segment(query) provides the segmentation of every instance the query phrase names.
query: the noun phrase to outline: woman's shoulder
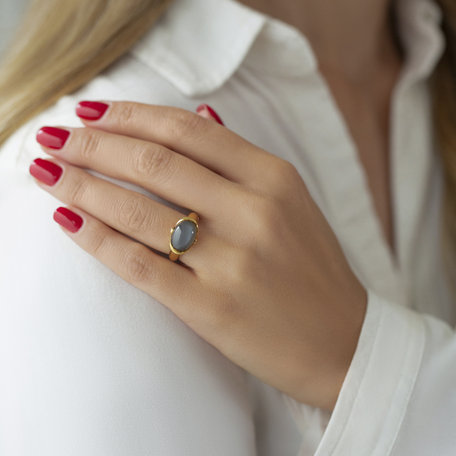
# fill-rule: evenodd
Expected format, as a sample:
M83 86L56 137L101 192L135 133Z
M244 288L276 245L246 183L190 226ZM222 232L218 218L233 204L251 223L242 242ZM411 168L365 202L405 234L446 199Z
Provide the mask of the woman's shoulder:
M29 120L14 132L0 148L0 172L27 172L30 161L39 156L44 155L35 139L38 129L45 125L55 126L82 127L83 125L75 113L75 109L79 101L86 100L126 100L154 104L166 104L186 107L193 103L186 102L185 98L162 77L130 54L126 54L106 70L95 77L73 93L62 96L58 101Z
M193 0L189 3L176 0L158 21L130 50L93 79L77 90L60 98L57 102L30 120L15 132L0 148L0 169L19 169L27 171L29 163L40 151L35 141L36 132L42 125L66 125L70 127L83 126L75 114L75 107L80 100L127 100L145 103L171 105L193 110L210 94L221 87L233 74L253 41L264 20L263 16L231 0L219 0L212 2L204 0ZM221 36L222 17L225 27L237 25L235 37L230 33ZM213 24L201 28L201 15L211 17Z
M83 126L75 114L76 104L82 100L128 100L151 104L171 105L194 111L201 102L215 102L226 107L228 117L232 106L239 106L252 94L252 82L235 77L241 72L239 67L254 68L253 80L258 81L267 69L279 73L283 67L290 71L290 58L284 55L285 62L276 61L282 52L273 52L274 62L267 58L271 53L267 51L274 43L280 47L286 37L290 43L295 36L283 24L271 32L274 21L266 16L233 0L194 0L189 1L176 0L154 26L124 55L79 89L60 98L56 103L33 118L15 132L0 149L0 171L7 169L28 173L29 162L42 153L35 140L36 133L42 125ZM254 118L246 113L243 120L238 122L239 108L235 108L232 117L233 125L251 141L261 141L264 135L262 125L254 125L244 131L245 118ZM201 26L203 16L211 19ZM251 131L259 130L258 139Z

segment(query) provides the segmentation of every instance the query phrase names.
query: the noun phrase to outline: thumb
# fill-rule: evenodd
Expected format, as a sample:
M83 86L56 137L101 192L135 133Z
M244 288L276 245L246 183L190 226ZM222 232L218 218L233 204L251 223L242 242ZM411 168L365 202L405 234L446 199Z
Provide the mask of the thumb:
M223 126L224 126L224 124L220 117L209 105L205 104L202 104L197 107L196 112L203 117L207 118L207 119L215 121Z

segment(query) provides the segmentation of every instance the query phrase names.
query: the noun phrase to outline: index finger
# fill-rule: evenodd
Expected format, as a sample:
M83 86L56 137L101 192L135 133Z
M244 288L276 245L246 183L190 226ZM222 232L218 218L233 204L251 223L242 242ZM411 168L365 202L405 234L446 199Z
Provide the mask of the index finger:
M82 101L77 106L76 113L87 126L158 143L176 151L191 158L228 179L246 184L267 170L275 156L259 148L230 130L195 113L175 107L156 105L125 101L106 101L102 102Z

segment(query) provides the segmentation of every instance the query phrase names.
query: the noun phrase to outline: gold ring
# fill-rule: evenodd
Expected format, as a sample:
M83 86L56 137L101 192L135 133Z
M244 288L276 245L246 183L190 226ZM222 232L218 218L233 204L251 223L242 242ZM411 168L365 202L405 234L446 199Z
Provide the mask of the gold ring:
M181 255L186 252L197 242L198 232L198 227L199 215L192 211L188 216L182 218L171 228L170 232L169 249L170 247L169 258L172 261L177 261Z

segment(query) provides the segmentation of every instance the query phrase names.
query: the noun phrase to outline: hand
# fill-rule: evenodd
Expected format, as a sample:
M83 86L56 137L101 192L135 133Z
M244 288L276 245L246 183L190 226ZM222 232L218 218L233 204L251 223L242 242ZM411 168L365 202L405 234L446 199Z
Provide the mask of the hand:
M37 138L52 160L36 160L29 168L38 185L69 206L70 211L60 207L53 217L68 228L61 228L76 243L127 281L160 301L203 338L236 364L300 402L332 410L355 351L366 309L366 292L350 269L337 240L294 166L288 162L255 146L223 126L183 109L129 102L108 102L104 104L82 103L77 110L86 127L57 130L46 127L38 132ZM170 228L191 210L200 215L198 242L175 262L168 259ZM81 168L89 168L108 176L133 183L187 210L185 214L145 196L89 174ZM96 117L88 106L102 108ZM65 215L74 221L71 225Z

